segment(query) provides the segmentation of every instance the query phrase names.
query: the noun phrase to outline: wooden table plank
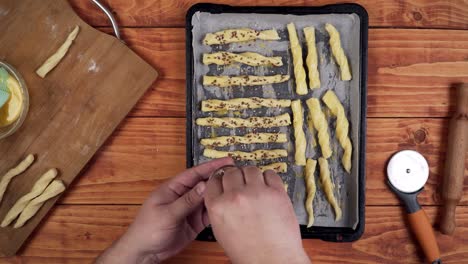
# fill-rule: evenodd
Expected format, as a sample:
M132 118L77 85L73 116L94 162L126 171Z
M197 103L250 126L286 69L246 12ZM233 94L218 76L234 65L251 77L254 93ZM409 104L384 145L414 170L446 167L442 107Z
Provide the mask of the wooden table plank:
M354 0L349 2L358 3L365 7L369 13L370 27L403 27L468 29L468 17L464 14L468 13L468 3L462 0L448 1L415 0L411 1L395 0ZM141 27L184 27L185 15L189 7L198 2L207 2L202 0L164 0L158 1L130 0L106 0L107 4L117 16L119 22L122 26ZM230 5L249 6L253 5L276 6L282 5L299 6L317 6L344 2L339 0L318 0L312 1L300 0L212 0L208 2ZM101 12L88 0L70 0L71 4L83 19L94 26L108 26L109 22L105 15Z
M81 263L90 261L122 234L137 212L138 206L62 206L56 207L21 253L22 257L0 259L0 263L20 262L25 263ZM315 263L422 263L421 252L406 228L401 207L391 207L369 206L366 210L366 231L362 239L354 243L330 243L317 240L303 240L304 247ZM459 206L457 214L457 222L459 226L456 230L455 236L451 237L442 235L437 232L437 237L441 250L444 263L459 263L463 259L468 259L468 206ZM217 243L203 242L194 242L180 254L168 262L171 263L211 263L228 262L222 249ZM432 223L434 224L439 207L426 207L425 209Z
M448 117L454 108L455 97L453 85L460 82L468 82L468 31L440 30L371 29L369 33L368 112L368 117ZM185 116L185 44L184 29L166 28L161 29L147 28L131 29L123 30L122 35L131 48L157 69L160 75L158 80L137 105L131 116Z
M185 118L129 118L120 127L92 161L89 167L65 196L61 203L68 204L140 204L152 189L164 180L184 170L185 166ZM386 185L384 169L388 158L395 152L402 149L414 149L420 151L429 161L431 174L425 190L420 196L421 203L426 205L441 204L437 194L437 188L440 184L443 171L448 119L420 119L372 118L368 120L367 139L367 178L366 187L367 205L395 205L400 203ZM462 202L468 206L468 179L467 177Z

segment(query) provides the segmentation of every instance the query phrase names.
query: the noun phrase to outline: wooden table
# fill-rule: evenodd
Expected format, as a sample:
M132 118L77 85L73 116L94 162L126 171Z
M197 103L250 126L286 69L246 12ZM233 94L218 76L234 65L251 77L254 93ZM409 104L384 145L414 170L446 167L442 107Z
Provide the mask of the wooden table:
M448 119L453 109L455 83L468 81L468 2L464 1L383 0L379 1L363 0L358 2L368 10L370 21L369 42L367 158L366 229L364 236L355 243L328 243L316 240L304 240L304 246L315 263L422 263L422 253L406 228L400 203L385 184L384 166L391 153L403 149L414 149L422 153L430 162L430 177L425 190L420 196L420 200L436 227L440 210L440 199L437 193L443 171ZM82 263L91 261L125 230L148 193L163 181L185 169L185 53L184 20L186 11L196 0L107 0L107 4L115 11L120 25L125 27L122 34L128 45L157 69L161 76L95 157L56 207L43 222L17 257L0 260L6 262ZM457 210L457 228L454 236L437 235L445 263L468 263L468 180L465 180L464 196ZM218 243L195 242L169 263L208 263L229 262ZM71 4L84 20L106 32L111 32L108 21L89 0L72 0ZM321 5L341 1L259 0L230 0L221 2L234 5Z

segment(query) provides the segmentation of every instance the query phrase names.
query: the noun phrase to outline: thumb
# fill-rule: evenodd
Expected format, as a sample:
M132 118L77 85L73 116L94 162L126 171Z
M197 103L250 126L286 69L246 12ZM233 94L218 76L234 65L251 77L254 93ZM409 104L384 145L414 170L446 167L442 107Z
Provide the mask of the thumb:
M172 211L173 215L179 218L183 218L189 215L199 207L199 205L203 203L203 195L205 191L206 187L206 183L202 181L197 184L193 189L183 195L170 205L170 210Z

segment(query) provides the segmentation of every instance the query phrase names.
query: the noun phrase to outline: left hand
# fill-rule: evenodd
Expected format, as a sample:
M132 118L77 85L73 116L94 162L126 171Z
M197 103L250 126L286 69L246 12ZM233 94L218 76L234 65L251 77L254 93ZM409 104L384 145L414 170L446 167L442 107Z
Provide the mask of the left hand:
M178 253L190 243L209 223L208 217L203 204L203 196L206 186L205 182L215 170L225 166L235 164L231 158L222 158L205 163L187 170L166 182L150 194L149 198L145 201L136 218L125 234L108 249L97 259L96 263L158 263Z

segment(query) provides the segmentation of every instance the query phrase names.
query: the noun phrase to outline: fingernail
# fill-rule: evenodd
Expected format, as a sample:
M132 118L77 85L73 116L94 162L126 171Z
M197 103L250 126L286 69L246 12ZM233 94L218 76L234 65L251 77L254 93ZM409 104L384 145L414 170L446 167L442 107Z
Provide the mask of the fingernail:
M201 196L204 192L206 188L206 184L203 182L201 182L196 188L196 190L197 194Z

